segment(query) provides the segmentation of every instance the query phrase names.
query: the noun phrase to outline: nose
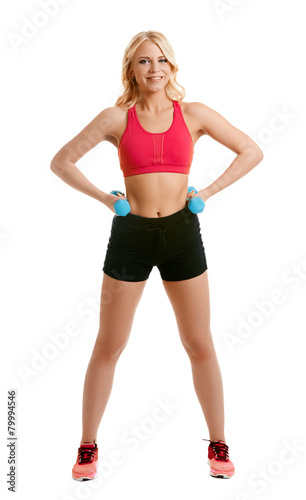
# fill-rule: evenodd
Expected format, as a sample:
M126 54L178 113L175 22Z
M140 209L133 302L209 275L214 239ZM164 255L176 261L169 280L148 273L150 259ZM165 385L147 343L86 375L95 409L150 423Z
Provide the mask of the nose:
M152 66L151 64L150 72L154 73L158 71L158 62L156 61L152 61Z

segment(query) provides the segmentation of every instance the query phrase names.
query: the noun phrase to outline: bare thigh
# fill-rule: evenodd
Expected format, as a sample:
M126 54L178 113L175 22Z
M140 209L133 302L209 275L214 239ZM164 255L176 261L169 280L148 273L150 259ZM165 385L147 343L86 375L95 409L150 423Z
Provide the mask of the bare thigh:
M207 270L195 278L179 281L167 281L163 280L163 285L170 300L176 319L182 344L189 353L197 355L210 344L212 340L210 326L210 308L209 287Z
M115 357L119 356L127 343L131 330L135 313L146 283L146 281L136 282L128 282L114 279L103 272L103 279L101 291L100 317L99 326L99 330L96 342L96 346L103 351L103 356Z

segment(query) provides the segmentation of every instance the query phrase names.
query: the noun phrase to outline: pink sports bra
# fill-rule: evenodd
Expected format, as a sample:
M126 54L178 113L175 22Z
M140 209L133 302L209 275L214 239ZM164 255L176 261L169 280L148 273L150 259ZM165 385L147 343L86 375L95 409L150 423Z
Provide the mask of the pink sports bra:
M118 146L118 155L121 169L123 172L124 177L140 174L156 172L172 172L176 173L189 174L191 164L193 159L194 149L192 138L185 122L179 102L173 100L174 111L172 124L166 132L160 133L152 133L145 130L139 122L136 110L136 104L132 107L128 109L128 122Z

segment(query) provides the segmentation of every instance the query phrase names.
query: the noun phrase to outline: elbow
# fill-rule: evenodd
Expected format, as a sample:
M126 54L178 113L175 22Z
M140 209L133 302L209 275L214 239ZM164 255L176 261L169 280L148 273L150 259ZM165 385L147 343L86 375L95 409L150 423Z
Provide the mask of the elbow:
M257 166L263 160L264 156L262 150L258 147L254 152L252 158L252 160L254 164L254 166Z
M264 156L264 155L261 149L259 148L258 147L259 152L258 150L257 163L257 165L263 160Z
M258 161L258 163L262 161L264 157L263 151L261 149L253 140L253 152L256 157Z
M245 155L249 159L254 161L254 160L258 163L259 163L263 160L264 156L263 152L262 151L258 145L254 142L250 143L245 149L240 152Z
M263 152L259 147L258 145L258 153L257 151L259 162L263 160L264 156Z
M66 170L69 164L62 159L58 157L55 156L52 160L50 164L50 168L52 172L59 176Z
M55 164L51 162L50 166L50 170L54 173L56 173L56 169Z
M50 166L51 171L54 173L56 173L58 170L59 163L57 159L56 158L55 156L51 161Z

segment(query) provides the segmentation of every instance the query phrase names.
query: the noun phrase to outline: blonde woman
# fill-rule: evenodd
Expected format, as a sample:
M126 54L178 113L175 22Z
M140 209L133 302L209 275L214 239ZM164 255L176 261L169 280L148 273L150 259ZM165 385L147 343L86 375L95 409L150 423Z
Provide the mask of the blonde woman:
M97 438L98 429L111 392L116 364L128 341L136 309L153 266L157 266L165 289L174 311L181 341L190 359L194 385L209 431L208 461L211 477L230 478L235 472L224 433L224 403L222 379L210 328L210 312L207 264L198 215L189 209L187 202L196 195L205 202L212 196L239 179L257 165L263 158L262 151L251 138L233 126L218 113L200 102L184 102L185 89L176 82L178 67L172 46L164 34L152 30L139 33L132 38L124 52L122 71L123 92L114 105L101 111L86 127L53 157L50 169L70 186L98 200L114 213L110 236L104 261L101 297L115 288L116 292L109 303L101 305L99 329L85 378L82 413L82 435L76 461L72 470L72 477L78 481L96 478L98 453ZM107 194L92 184L76 166L76 162L101 141L108 141L118 148L118 157L125 181L126 194ZM236 153L236 158L223 174L211 184L197 192L188 193L188 176L192 162L195 144L205 133ZM113 204L119 200L129 200L130 212L124 216L117 215Z

